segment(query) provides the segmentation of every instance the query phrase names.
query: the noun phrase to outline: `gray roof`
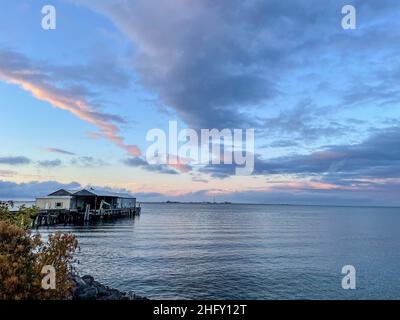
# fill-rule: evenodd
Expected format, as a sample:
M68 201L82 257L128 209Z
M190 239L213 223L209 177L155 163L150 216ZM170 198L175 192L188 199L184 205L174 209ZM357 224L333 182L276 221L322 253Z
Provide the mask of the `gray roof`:
M47 196L45 197L38 197L35 199L70 199L74 196Z
M64 189L60 189L54 192L49 194L48 196L72 196L72 194L75 193L69 190Z
M112 197L123 198L134 199L135 197L130 194L126 193L118 193L112 192L105 190L96 190L92 188L87 188L89 189L71 190L61 189L48 195L49 196L64 195L85 196L89 196L108 197Z

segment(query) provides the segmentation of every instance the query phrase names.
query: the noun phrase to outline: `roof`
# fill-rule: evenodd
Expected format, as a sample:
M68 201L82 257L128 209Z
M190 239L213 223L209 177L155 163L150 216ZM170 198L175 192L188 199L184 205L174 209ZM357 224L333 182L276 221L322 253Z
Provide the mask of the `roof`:
M105 190L96 190L92 188L88 189L74 190L71 190L61 189L48 195L48 197L53 196L89 196L108 197L125 198L130 199L134 199L135 197L127 193L118 193L112 192Z
M48 196L72 196L74 192L75 191L63 189L60 189L54 192L49 194Z

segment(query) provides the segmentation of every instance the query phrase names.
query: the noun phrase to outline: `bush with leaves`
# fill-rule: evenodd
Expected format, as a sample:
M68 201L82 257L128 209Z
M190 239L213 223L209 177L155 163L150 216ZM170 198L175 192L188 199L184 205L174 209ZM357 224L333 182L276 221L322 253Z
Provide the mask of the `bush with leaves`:
M40 235L36 234L32 235L30 229L32 218L36 213L36 209L30 209L23 207L14 212L9 210L13 203L8 203L0 202L0 299L26 300L47 299L71 299L73 284L69 274L72 270L73 254L77 247L77 241L74 235L58 233L49 236L47 243L42 241ZM56 271L56 288L46 290L42 288L42 279L45 275L41 273L42 269L45 265L50 265L54 267Z

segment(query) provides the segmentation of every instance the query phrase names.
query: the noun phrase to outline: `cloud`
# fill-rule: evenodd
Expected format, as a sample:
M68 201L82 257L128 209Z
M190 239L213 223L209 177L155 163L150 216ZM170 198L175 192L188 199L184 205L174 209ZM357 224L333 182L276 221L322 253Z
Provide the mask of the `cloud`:
M83 156L81 157L75 158L71 160L71 164L77 166L86 168L101 167L107 166L108 164L106 161L89 156Z
M29 158L22 156L8 156L6 157L0 157L0 164L15 165L26 165L31 163L32 162Z
M338 184L343 183L343 180L355 180L381 178L400 178L400 126L395 126L389 128L378 130L363 142L356 144L329 146L313 152L305 154L293 154L276 158L268 159L262 159L259 155L255 157L255 166L254 175L280 175L315 176L320 177L321 180ZM209 174L213 177L218 178L226 178L235 174L234 165L207 165L199 171Z
M353 189L349 190L343 189L330 189L304 188L290 188L285 186L271 190L248 190L233 192L220 191L216 197L216 201L228 201L238 203L284 204L298 205L328 205L335 206L340 205L363 206L399 206L400 202L396 196L400 190L400 184L394 184L388 183L388 184L370 189Z
M185 122L195 128L227 128L258 127L263 125L262 119L255 119L250 113L260 107L273 108L272 99L286 94L285 81L296 76L296 72L321 64L325 67L342 66L347 63L353 64L356 56L362 65L374 62L377 46L384 52L398 52L398 32L386 32L399 29L396 20L381 19L399 9L399 2L392 0L350 1L356 6L359 19L365 23L353 33L345 32L340 26L342 6L349 3L345 1L294 0L288 4L279 0L252 0L248 1L232 0L221 1L205 0L196 2L183 0L163 0L157 1L139 0L133 1L117 0L112 2L89 0L70 0L85 5L109 18L133 43L136 50L133 64L143 84L158 95L164 104L174 109ZM348 52L358 52L354 56ZM314 136L315 132L305 132ZM353 75L359 75L357 69Z
M163 202L167 199L165 195L161 193L155 192L139 192L134 194L137 199L137 201L142 202L147 202L145 201L152 202Z
M88 156L79 157L74 158L69 162L73 165L87 168L88 167L101 167L109 164L103 160ZM25 165L33 163L32 159L22 156L11 156L7 157L0 157L0 164L15 165ZM35 162L37 166L44 168L54 168L62 166L62 161L58 159L52 160L39 160ZM73 154L63 150L56 149L56 151L50 151L52 152L71 155Z
M208 183L208 180L204 179L199 176L193 176L192 179L193 182L195 182Z
M77 182L63 183L56 181L34 181L19 183L8 181L0 180L0 200L32 200L38 197L42 197L47 195L57 190L62 189L66 189L75 190L83 188L88 188L92 187L97 190L103 190L112 192L119 193L131 194L131 191L124 188L113 188L105 186L88 185L84 186Z
M38 161L37 164L41 167L51 169L49 168L53 168L61 166L62 164L61 160L57 159L53 160L46 160Z
M291 155L264 161L259 158L255 165L256 172L267 174L321 174L334 175L339 178L349 177L368 178L377 177L386 178L400 177L400 127L391 127L379 131L371 136L363 142L358 144L330 146L318 151L303 155Z
M0 170L0 177L11 177L17 174L16 173L15 171L7 170Z
M104 186L91 185L87 185L83 187L88 190L91 189L93 189L99 191L104 191L114 193L118 193L128 195L135 196L131 191L125 188L112 187Z
M316 140L325 137L342 136L347 135L354 130L352 126L348 125L344 125L333 121L328 121L329 113L335 112L330 108L318 107L309 97L298 102L296 106L288 110L280 112L277 116L266 118L262 120L263 124L261 129L262 131L262 135L266 137L272 137L277 136L280 140L272 143L273 146L294 146L296 142L294 141L303 141ZM281 140L284 135L292 140L288 145L288 140Z
M173 108L188 123L194 127L230 127L246 123L253 123L252 119L243 112L238 111L233 107L259 103L277 93L268 72L260 72L264 66L256 66L252 59L261 60L257 53L249 53L247 49L250 44L234 26L235 15L237 2L224 5L216 5L211 1L202 1L195 4L182 1L159 1L156 6L150 2L140 0L129 2L116 0L113 4L90 1L77 1L86 4L110 17L113 22L134 41L137 51L134 65L139 74L144 85L159 94L164 103ZM150 33L149 30L158 30ZM229 116L225 112L229 110Z
M54 191L62 188L67 189L76 189L80 188L80 184L76 182L72 182L66 184L55 181L51 181L41 182L35 181L23 183L19 183L7 181L0 180L0 199L6 200L29 199L33 199L36 197L44 196Z
M324 188L313 182L283 183L273 189L250 189L233 192L219 189L207 189L190 192L185 192L178 194L171 194L156 192L133 192L124 188L115 188L94 186L94 189L123 193L129 193L136 197L139 202L151 201L162 202L169 200L174 201L212 201L214 197L218 202L227 201L235 203L291 204L320 205L358 205L365 206L372 205L399 206L400 202L398 196L400 189L400 179L396 180L388 181L378 184L373 187L365 189L349 188ZM42 182L34 181L23 183L18 183L0 180L0 200L32 200L36 197L44 196L61 188L68 189L79 189L83 186L79 182L63 183L55 181L48 181ZM84 188L89 188L92 186L88 185Z
M44 149L48 151L49 152L56 153L66 155L76 155L75 153L67 151L62 149L50 147Z
M112 1L70 0L86 5L109 18L132 42L134 51L132 62L142 84L185 122L195 128L221 128L256 127L263 139L272 135L280 140L268 144L274 147L294 147L290 140L307 141L329 136L346 138L353 133L352 127L361 126L356 112L351 124L335 112L347 109L346 119L356 106L370 105L374 108L391 105L396 108L399 95L399 67L395 61L400 48L398 15L400 3L395 0L351 0L357 9L359 25L355 31L342 31L340 24L342 4L350 4L345 1L293 0L289 4L279 0L251 0L247 1L229 0L214 1L158 0ZM305 150L309 145L299 144L303 151L267 159L264 154L256 156L255 175L288 175L294 180L307 178L308 182L285 184L289 191L280 189L275 193L252 190L235 194L238 199L263 199L280 201L282 195L305 200L314 194L319 199L333 201L351 196L350 188L360 202L376 188L391 195L390 188L397 192L396 178L400 172L398 154L398 129L394 127L373 134L361 143L347 145L343 142L320 147L311 152ZM125 160L126 165L156 172L178 174L179 165L176 169L165 166L152 166L140 157L139 148L127 144L121 132L125 122L119 115L102 112L101 105L95 103L97 93L87 88L90 83L110 88L127 88L129 80L119 67L106 65L103 71L98 65L56 66L30 59L15 52L0 49L0 77L25 89L40 99L69 112L99 129L92 137L105 137L133 156ZM214 177L223 178L234 175L234 166L210 166L199 170ZM309 99L308 96L328 107L324 109ZM200 192L186 197L210 196ZM330 109L333 121L324 113ZM366 111L365 118L375 116ZM364 195L357 190L367 190Z
M139 157L129 157L131 158L124 159L123 162L126 165L130 167L136 167L152 172L156 172L166 174L176 174L180 173L177 170L169 168L167 165L160 164L158 165L149 164L147 161Z
M237 191L229 191L218 189L207 189L177 194L169 194L153 192L149 193L134 193L139 202L150 201L158 202L173 201L193 201L197 202L210 201L214 199L219 202L227 201L234 203L276 204L305 205L330 205L335 206L340 205L363 206L399 206L398 192L400 191L400 182L388 182L368 189L328 188L321 188L312 183L303 182L293 185L282 183L279 187L260 189L252 189Z
M287 140L284 139L280 140L276 140L272 142L269 145L263 146L267 148L270 147L275 148L279 148L294 147L299 146L299 142L298 142L291 140Z
M80 81L90 85L94 84L106 87L110 87L113 89L123 89L128 87L130 82L130 77L123 69L115 64L116 59L109 59L109 56L101 59L97 58L94 62L85 65L61 66L46 66L46 70L51 78L71 79L74 81Z
M35 64L23 55L13 51L2 49L0 51L0 79L8 83L14 84L31 93L35 98L50 103L53 107L67 111L71 113L80 119L89 123L97 127L103 137L111 141L130 154L136 156L141 153L137 146L126 144L123 137L120 134L120 129L118 125L125 122L120 116L105 113L98 110L88 101L90 95L84 87L76 85L69 86L52 73L48 72L47 68L42 68L39 64Z

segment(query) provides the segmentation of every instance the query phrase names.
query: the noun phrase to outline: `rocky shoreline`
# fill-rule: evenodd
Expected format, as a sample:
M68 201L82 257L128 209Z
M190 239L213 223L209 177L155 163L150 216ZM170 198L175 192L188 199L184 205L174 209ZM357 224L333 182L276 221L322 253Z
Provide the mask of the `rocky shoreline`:
M136 295L133 291L126 292L122 292L116 289L111 288L100 283L94 280L93 276L87 275L81 277L77 275L71 275L72 280L74 284L73 295L72 300L148 300L147 298Z

